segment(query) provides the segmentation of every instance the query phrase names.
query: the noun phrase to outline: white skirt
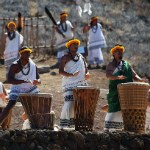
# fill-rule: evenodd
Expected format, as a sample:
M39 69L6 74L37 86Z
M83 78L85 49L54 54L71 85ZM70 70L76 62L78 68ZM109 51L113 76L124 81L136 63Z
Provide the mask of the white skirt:
M105 119L104 129L123 129L123 121L122 112L121 111L117 111L119 112L107 113Z

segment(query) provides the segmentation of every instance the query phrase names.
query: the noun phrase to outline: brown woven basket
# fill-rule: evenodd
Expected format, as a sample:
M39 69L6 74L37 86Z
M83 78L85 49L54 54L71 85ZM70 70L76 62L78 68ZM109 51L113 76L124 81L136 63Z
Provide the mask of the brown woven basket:
M147 105L148 91L150 87L148 83L132 82L128 82L130 83L123 83L118 85L118 88L119 98L122 111L124 109L146 109Z
M146 110L134 109L125 109L127 110L122 110L123 119L124 123L124 130L132 132L140 133L144 133L145 132L145 128L146 114Z
M122 112L124 124L124 130L125 130L138 133L144 133L145 131L145 130L146 112L148 95L149 85L150 84L145 83L141 83L134 82L130 83L123 83L118 85L118 89L120 104Z

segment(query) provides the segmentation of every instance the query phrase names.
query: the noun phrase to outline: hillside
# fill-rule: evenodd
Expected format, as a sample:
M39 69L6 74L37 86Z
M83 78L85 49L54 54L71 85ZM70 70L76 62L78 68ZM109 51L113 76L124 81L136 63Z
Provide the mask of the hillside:
M150 7L150 0L135 0L137 1L131 0L122 1L116 0L91 0L91 6L92 14L91 16L84 12L81 19L77 14L76 9L76 5L75 0L43 0L42 2L39 0L25 0L27 1L19 0L0 0L0 11L1 17L16 17L18 12L22 12L23 16L27 17L32 16L46 16L44 11L44 7L47 6L53 14L57 21L59 18L59 13L64 10L68 11L70 15L69 14L69 19L73 23L78 21L78 28L76 29L75 36L82 40L82 45L84 45L85 47L86 37L82 32L82 28L84 24L89 23L89 19L93 16L99 16L101 24L102 24L107 43L108 47L103 50L106 65L110 59L109 51L111 47L117 43L124 45L126 49L125 57L132 65L138 73L142 76L150 76L150 69L149 65L150 61L150 43L149 45L150 39L150 17L149 13ZM87 0L78 0L82 8ZM47 23L52 25L51 21L47 17ZM48 32L49 36L52 33Z

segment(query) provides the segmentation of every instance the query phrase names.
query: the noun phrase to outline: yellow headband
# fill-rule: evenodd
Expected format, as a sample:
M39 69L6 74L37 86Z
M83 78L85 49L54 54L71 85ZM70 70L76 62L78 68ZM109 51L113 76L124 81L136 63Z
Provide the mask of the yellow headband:
M28 48L27 49L23 49L18 52L21 54L24 52L30 52L31 54L32 50Z
M12 23L15 27L16 29L16 23L14 22L9 22L7 26L9 29L9 27Z
M117 50L122 52L122 54L125 50L124 46L120 46L118 45L114 47L110 50L111 55L113 55L116 50L117 52Z
M96 17L92 17L91 20L92 23L94 20L98 20L99 17L97 15Z
M78 39L75 39L71 40L66 43L66 47L69 48L71 44L75 43L79 44L77 45L80 46L80 41Z
M62 13L61 12L60 17L65 17L63 16L67 17L69 15L66 13Z

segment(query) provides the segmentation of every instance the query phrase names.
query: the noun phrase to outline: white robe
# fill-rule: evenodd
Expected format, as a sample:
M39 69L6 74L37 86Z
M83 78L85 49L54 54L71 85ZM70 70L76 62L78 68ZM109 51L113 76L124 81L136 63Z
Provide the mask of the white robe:
M14 83L12 86L11 86L9 98L11 100L16 100L17 97L18 99L19 94L22 93L37 93L38 91L37 87L30 83L24 83L20 84L15 85ZM15 79L22 80L26 80L24 81L30 80L32 81L36 79L36 66L34 62L30 59L29 61L30 65L30 70L28 75L23 75L21 71L15 75ZM25 72L29 71L28 70L28 68L22 70Z
M77 54L79 55L79 60L76 62L75 62L72 60L67 63L66 63L65 67L65 71L69 73L75 73L79 71L79 74L78 75L73 77L69 77L63 76L62 82L62 86L63 90L65 90L69 88L69 89L78 86L78 84L82 83L86 83L85 76L85 65L87 64L84 64L83 56L81 54Z
M64 93L63 94L65 101L64 100L64 105L62 109L60 120L60 125L62 128L65 127L73 127L74 125L74 108L73 93L73 89L78 86L87 86L87 83L85 79L85 64L83 60L83 57L80 53L79 56L79 60L76 62L75 62L72 60L68 62L65 66L65 71L69 73L74 73L79 71L79 74L77 76L73 77L66 77L64 76L62 80L62 88Z
M63 30L61 26L59 28L62 33L67 37L65 38L63 38L63 36L57 32L56 33L56 39L57 53L57 58L59 59L66 54L68 50L67 51L66 45L65 47L66 42L69 42L67 41L72 39L74 35L72 31L73 26L72 26L71 22L67 20L66 22L67 26L67 31L66 32L64 31ZM60 21L56 23L59 25L60 23ZM64 26L64 23L63 24Z
M88 42L88 60L89 64L95 64L96 61L96 64L100 64L104 62L103 55L101 49L102 48L106 47L106 43L105 38L103 34L101 24L97 23L97 29L96 26L92 27L89 31Z
M6 38L5 48L4 53L4 58L6 67L10 67L10 66L12 63L13 62L19 58L19 50L21 46L21 45L23 42L23 36L16 31L15 32L16 35L15 38L11 40L7 37ZM6 34L7 36L7 33Z

